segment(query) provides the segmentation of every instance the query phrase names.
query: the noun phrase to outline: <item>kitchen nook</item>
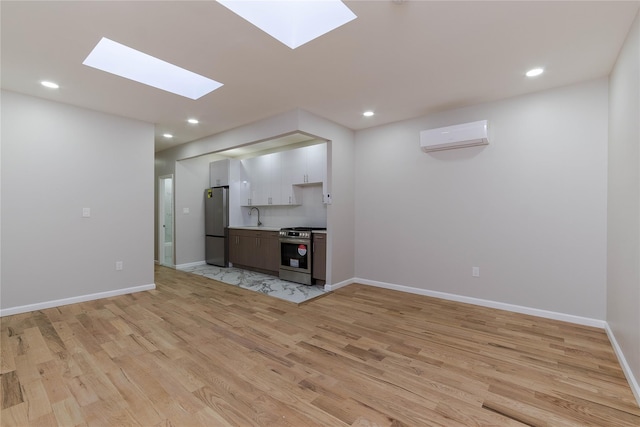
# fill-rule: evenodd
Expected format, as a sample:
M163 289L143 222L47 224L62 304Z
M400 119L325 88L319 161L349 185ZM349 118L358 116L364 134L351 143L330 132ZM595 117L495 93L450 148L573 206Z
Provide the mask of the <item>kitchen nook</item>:
M181 269L208 276L225 277L233 276L235 281L241 282L250 276L254 286L259 280L264 292L264 283L269 282L272 286L276 278L283 287L296 287L303 293L323 289L326 282L326 269L327 204L331 201L327 188L327 142L320 140L315 140L302 146L285 146L278 149L219 159L209 163L209 184L204 190L205 266L192 264Z

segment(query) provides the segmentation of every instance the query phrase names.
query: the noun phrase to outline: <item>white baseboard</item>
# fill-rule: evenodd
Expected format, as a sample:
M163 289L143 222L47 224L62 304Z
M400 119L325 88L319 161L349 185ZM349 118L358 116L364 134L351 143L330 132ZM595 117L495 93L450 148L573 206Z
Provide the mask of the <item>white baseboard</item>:
M602 320L578 316L528 307L470 297L418 288L375 281L359 278L354 278L350 283L361 283L366 285L401 291L416 294L476 305L493 308L530 315L582 325L596 327L604 329L607 321Z
M607 323L605 329L609 339L627 380L639 406L640 406L640 386L633 373L617 341L613 332Z
M143 291L154 290L157 286L154 284L150 284L96 293L61 299L26 305L8 308L4 309L0 309L0 317L40 310L55 307L83 302L116 296Z
M188 263L183 264L175 265L175 268L178 270L184 270L184 269L198 266L207 264L206 263L206 261L200 261L196 262Z
M353 279L348 279L350 280L343 281L336 284L325 284L323 289L327 292L341 288L350 284L355 283Z

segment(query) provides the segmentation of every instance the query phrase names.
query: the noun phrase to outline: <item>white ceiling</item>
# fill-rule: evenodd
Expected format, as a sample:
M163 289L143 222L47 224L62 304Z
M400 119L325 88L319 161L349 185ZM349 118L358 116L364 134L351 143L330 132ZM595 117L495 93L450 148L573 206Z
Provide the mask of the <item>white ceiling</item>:
M640 1L499 2L417 1L345 1L357 19L292 51L214 1L1 1L1 88L78 106L155 123L157 151L220 132L296 108L300 108L355 130L428 114L432 112L504 98L584 81L608 75L640 5ZM143 85L82 65L83 60L103 36L223 83L223 87L195 101ZM545 66L546 73L534 79L526 79L523 72L535 66ZM38 84L45 78L61 84L55 92ZM367 119L361 115L365 109L375 110L376 116ZM199 126L186 123L187 117L199 118ZM161 137L166 131L176 136L170 142Z

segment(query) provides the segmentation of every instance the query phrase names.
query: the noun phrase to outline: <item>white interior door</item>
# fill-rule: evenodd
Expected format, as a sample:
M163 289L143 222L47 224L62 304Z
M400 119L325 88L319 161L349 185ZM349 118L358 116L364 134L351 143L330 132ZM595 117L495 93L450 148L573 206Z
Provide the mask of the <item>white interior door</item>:
M159 248L158 252L159 258L159 264L174 267L174 229L173 174L159 177L158 197L159 203L158 222L159 226L158 235Z

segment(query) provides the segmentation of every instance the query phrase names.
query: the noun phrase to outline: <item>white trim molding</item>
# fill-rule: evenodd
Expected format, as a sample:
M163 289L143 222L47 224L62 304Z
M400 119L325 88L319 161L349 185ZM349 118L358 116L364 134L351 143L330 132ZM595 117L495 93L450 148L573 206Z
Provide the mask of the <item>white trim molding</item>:
M336 284L325 284L324 287L324 291L329 292L335 290L353 283L355 283L354 279L349 279L344 281L343 281Z
M96 293L61 299L14 307L4 309L0 309L0 317L12 315L55 307L106 298L143 291L147 291L156 289L156 284L147 284L149 285L144 285L108 291Z
M608 324L606 324L605 330L624 373L627 380L639 406L640 406L640 386L633 373L617 341L613 332Z
M175 269L179 270L183 270L187 268L195 267L206 264L206 261L199 261L197 262L188 263L177 265L175 265Z

